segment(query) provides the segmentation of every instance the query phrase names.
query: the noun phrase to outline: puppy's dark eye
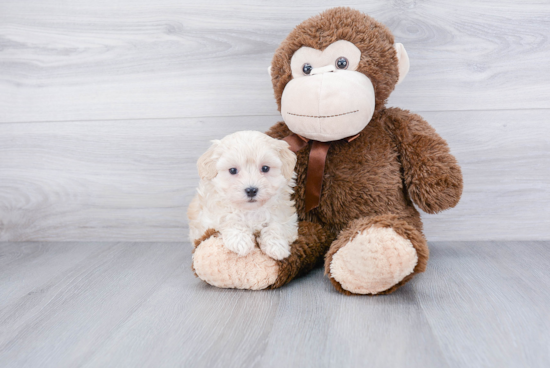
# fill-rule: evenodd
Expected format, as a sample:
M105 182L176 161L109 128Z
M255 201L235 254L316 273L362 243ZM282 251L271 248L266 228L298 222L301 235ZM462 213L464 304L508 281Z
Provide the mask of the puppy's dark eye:
M235 168L231 168L230 167L229 172L231 175L236 175L238 172L239 171Z
M346 69L348 66L348 62L347 58L343 57L341 57L336 60L336 65L338 69Z
M265 173L269 172L270 168L269 166L263 166L261 169L261 171Z
M304 74L309 75L311 72L313 68L309 63L306 63L304 64L302 69Z

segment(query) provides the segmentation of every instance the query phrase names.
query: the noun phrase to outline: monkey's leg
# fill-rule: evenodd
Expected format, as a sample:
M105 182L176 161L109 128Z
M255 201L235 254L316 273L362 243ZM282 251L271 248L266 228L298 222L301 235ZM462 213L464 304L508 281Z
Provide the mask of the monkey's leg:
M318 224L304 221L299 222L298 234L298 238L291 246L291 255L283 260L277 262L279 267L279 272L276 282L268 288L277 288L286 284L295 278L302 276L308 273L317 265L322 265L324 256L335 237Z
M209 284L218 287L256 290L277 288L286 284L296 277L303 275L322 262L324 255L333 239L319 225L307 222L301 222L298 229L299 237L291 246L291 255L284 260L276 261L266 255L257 247L246 256L242 257L224 247L223 242L215 231L208 231L202 239L198 240L193 256L193 269L198 277Z
M192 267L197 277L209 284L221 288L230 288L260 290L272 285L277 279L279 271L279 267L276 261L270 258L260 251L258 247L254 248L247 256L240 257L235 253L225 247L219 234L215 233L198 244L193 253Z
M339 234L337 239L332 244L326 256L325 263L325 272L337 290L347 295L358 294L384 294L391 293L410 280L417 273L424 272L429 256L429 252L424 235L410 224L394 215L382 215L355 220Z

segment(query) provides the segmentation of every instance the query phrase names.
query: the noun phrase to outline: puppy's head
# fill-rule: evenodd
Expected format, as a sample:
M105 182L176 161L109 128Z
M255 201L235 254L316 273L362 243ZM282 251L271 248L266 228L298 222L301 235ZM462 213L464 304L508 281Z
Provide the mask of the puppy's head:
M211 181L220 196L234 205L246 209L254 209L262 206L270 199L277 195L283 188L293 185L294 167L296 163L296 155L289 149L289 145L284 141L274 139L262 133L254 131L244 131L231 134L218 141L214 141L211 147L198 160L198 169L201 180Z

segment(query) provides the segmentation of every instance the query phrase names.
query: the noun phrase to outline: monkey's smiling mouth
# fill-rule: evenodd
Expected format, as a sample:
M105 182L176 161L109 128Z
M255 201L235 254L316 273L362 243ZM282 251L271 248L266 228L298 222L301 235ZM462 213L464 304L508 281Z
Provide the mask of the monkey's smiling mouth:
M352 111L334 115L320 116L304 115L287 112L287 114L300 117L319 118L329 118L341 116L355 113L359 112L359 110L356 110Z

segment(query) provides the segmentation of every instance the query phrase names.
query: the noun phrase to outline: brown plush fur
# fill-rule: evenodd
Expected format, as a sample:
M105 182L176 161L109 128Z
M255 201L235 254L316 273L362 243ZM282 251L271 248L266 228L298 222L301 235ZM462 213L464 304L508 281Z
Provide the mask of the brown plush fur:
M291 79L290 58L302 45L322 50L337 40L346 40L354 43L363 53L357 70L368 76L374 85L376 100L375 114L356 140L349 143L345 140L333 142L327 156L321 197L319 207L305 213L305 182L310 146L297 152L298 160L295 169L297 176L294 198L301 225L300 238L293 244L290 259L281 262L283 271L274 287L280 286L296 276L307 272L320 263L327 248L326 240L337 238L331 246L326 258L325 268L330 277L329 265L333 255L359 231L371 226L391 227L400 235L410 240L418 254L418 262L413 273L384 293L392 292L412 278L414 274L425 271L429 253L422 231L420 216L412 201L426 212L434 213L456 206L462 193L462 178L460 168L445 142L420 116L395 108L386 109L385 104L398 79L397 57L393 45L395 40L387 28L368 16L348 8L335 8L307 20L295 28L277 50L272 62L272 79L276 100L280 109L281 96L285 86ZM292 133L284 123L280 122L267 131L270 136L281 139ZM351 295L335 281L331 279L337 290ZM324 233L315 234L315 223Z
M294 29L281 44L276 51L271 64L271 77L277 103L280 111L282 93L286 85L292 78L290 64L291 57L302 46L323 50L331 44L339 40L345 40L353 43L362 51L361 60L357 70L369 77L374 86L376 102L375 109L379 110L383 108L387 99L398 81L398 62L394 46L394 38L388 28L367 15L349 8L341 7L328 10L303 22Z
M376 102L374 116L357 138L350 142L343 140L332 143L326 159L322 191L318 207L306 213L304 200L306 176L310 145L297 153L295 199L299 221L299 238L291 246L291 255L286 259L278 262L280 271L277 281L268 288L277 288L308 272L317 265L321 265L326 254L325 269L337 291L352 295L330 276L331 258L360 232L372 226L390 227L399 235L410 240L418 255L418 261L412 273L395 285L379 294L391 293L407 282L416 274L425 270L429 255L419 214L413 204L413 200L424 211L434 213L453 207L458 203L462 192L461 170L446 143L427 122L419 116L397 108L386 108L385 103L398 80L398 66L393 37L388 29L368 16L348 8L334 8L307 20L295 28L277 50L272 61L272 80L276 100L280 110L281 96L286 85L292 78L289 59L302 45L322 50L337 40L346 40L355 44L363 53L357 70L370 78L375 90ZM280 121L266 133L275 138L282 139L292 133L284 123ZM201 241L215 234L210 231Z
M266 289L279 288L294 279L308 273L312 269L316 266L321 264L323 257L334 239L329 232L325 230L318 224L302 221L299 225L298 231L299 237L291 246L291 255L283 260L277 261L279 268L279 274L275 283ZM219 235L219 232L213 229L208 229L201 238L195 240L193 252L199 247L201 243L213 236ZM196 277L199 277L194 267L193 261L191 267ZM315 243L314 247L308 246ZM259 248L259 244L255 245Z
M218 234L220 233L216 230L211 228L209 229L207 229L201 238L195 240L194 243L194 247L193 251L203 242L213 236Z
M316 266L321 264L324 255L335 238L320 225L306 221L300 221L298 231L299 237L291 246L291 255L285 259L278 262L279 268L279 275L275 283L269 289L281 287L295 278L306 274Z

